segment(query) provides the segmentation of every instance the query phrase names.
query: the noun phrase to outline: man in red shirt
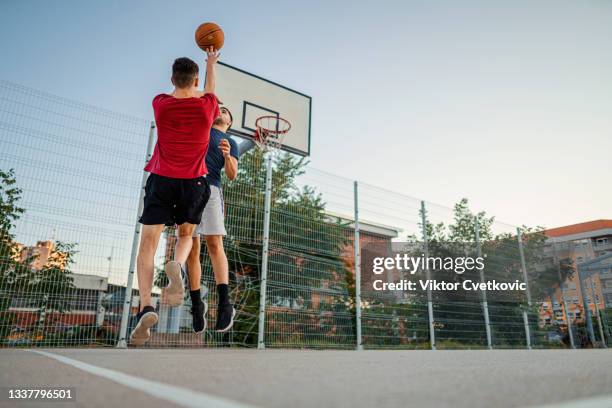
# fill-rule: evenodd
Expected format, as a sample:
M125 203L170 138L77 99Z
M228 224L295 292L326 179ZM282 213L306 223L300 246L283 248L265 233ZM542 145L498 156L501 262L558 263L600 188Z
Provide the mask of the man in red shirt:
M150 173L146 184L143 213L139 221L143 224L137 262L137 271L141 305L137 324L130 337L132 345L141 345L150 339L150 328L158 322L158 316L152 305L151 292L153 283L154 259L160 236L165 226L178 225L178 238L173 261L168 262L165 269L169 282L165 292L169 306L177 306L183 303L184 291L182 277L184 266L191 249L193 229L200 223L203 210L210 195L210 188L205 176L207 172L205 160L213 122L220 114L215 92L215 65L220 53L209 48L206 63L206 80L204 92L198 91L198 64L187 58L179 58L174 61L171 81L175 88L171 94L159 94L152 100L158 136L153 155L144 169ZM204 304L200 309L192 312L204 314Z

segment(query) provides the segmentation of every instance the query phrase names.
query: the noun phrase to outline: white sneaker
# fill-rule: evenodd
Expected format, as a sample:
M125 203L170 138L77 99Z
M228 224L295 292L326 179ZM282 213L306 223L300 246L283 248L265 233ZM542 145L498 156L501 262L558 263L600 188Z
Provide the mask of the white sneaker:
M169 284L166 288L166 294L168 305L172 307L182 305L184 300L185 291L183 283L182 270L181 265L175 261L171 261L166 264L165 272L169 280Z

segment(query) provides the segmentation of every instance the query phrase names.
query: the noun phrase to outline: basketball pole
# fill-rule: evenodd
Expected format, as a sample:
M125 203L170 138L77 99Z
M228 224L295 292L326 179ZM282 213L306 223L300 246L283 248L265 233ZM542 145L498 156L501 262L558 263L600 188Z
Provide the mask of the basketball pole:
M266 175L264 207L264 225L263 238L262 261L261 273L260 296L259 310L258 329L258 349L265 349L265 340L264 336L265 320L266 293L269 249L270 218L271 208L272 174L272 154L269 150L266 154Z
M138 249L139 240L142 227L138 220L143 211L144 205L145 187L148 176L147 172L143 170L137 215L133 238L128 276L127 282L124 295L124 304L122 312L119 339L115 348L127 348L127 329L129 318L129 313L131 308L132 292ZM152 156L153 150L153 144L155 132L155 122L151 122L147 147L145 164L149 162Z

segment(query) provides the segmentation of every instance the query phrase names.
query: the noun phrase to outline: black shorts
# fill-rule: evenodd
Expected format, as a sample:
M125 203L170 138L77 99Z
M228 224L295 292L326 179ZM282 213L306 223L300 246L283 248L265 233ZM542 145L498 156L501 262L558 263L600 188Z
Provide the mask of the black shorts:
M163 224L169 226L176 224L188 223L198 225L201 221L202 213L210 196L210 188L208 182L204 176L192 179L179 179L166 177L151 173L146 182L143 213L138 222L147 225L156 225Z

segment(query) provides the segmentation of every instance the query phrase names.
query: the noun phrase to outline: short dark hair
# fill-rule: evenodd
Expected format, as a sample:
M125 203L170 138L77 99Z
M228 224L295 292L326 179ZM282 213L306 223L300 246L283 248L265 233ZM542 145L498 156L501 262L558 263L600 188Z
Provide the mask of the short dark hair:
M172 78L175 86L179 88L184 88L188 87L192 84L199 72L199 68L197 64L190 59L185 57L181 57L176 59L173 64L172 69Z

